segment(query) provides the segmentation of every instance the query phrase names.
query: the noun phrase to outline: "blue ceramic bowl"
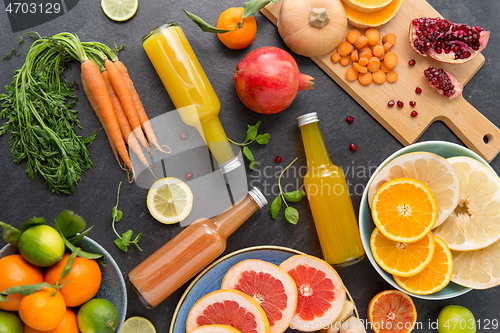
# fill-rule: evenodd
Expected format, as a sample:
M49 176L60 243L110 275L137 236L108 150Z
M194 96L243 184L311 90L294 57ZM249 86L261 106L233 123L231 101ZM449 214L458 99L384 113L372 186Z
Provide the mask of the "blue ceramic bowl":
M106 299L115 305L118 310L119 316L119 323L116 332L120 332L126 315L127 303L127 296L124 278L117 264L108 252L101 246L93 240L87 237L85 237L77 243L78 247L87 252L95 253L104 255L106 263L105 267L99 264L102 274L102 281L99 290L95 297ZM0 250L0 258L13 254L17 254L18 253L17 249L9 245L7 245ZM76 313L78 309L74 309Z
M375 176L385 165L398 156L414 152L430 152L446 158L457 156L465 156L473 158L481 162L493 170L487 162L477 154L466 148L457 144L443 141L429 141L410 145L399 150L390 156L379 166L371 177L366 186L361 200L359 214L359 226L363 245L368 259L380 275L390 284L395 288L418 298L430 300L438 300L449 299L466 293L472 289L450 282L445 288L438 292L428 295L417 295L406 291L399 286L394 280L391 275L381 268L376 262L372 254L370 247L370 238L375 226L371 214L371 210L368 203L368 190Z

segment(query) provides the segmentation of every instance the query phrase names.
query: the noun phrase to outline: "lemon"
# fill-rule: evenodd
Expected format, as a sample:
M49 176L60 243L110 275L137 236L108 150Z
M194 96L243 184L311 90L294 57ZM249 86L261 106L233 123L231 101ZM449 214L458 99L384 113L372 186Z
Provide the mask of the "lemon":
M133 17L137 11L138 5L138 0L101 0L101 5L104 12L107 17L115 21L125 21Z
M119 313L115 306L107 300L100 298L94 298L81 306L77 315L77 321L79 330L83 333L113 333L117 329L119 322Z
M498 223L500 216L500 178L489 168L482 163L474 159L467 157L454 157L448 159L458 178L459 182L459 202L455 209L442 225L435 229L435 234L445 241L451 250L460 251L469 251L481 249L492 244L500 239L500 223Z
M373 198L378 189L386 182L392 179L399 178L413 178L421 181L429 187L433 193L437 202L438 210L438 216L433 228L435 228L444 222L446 218L450 215L458 204L459 194L459 184L458 179L453 169L448 161L444 158L435 154L424 152L416 152L402 155L395 158L382 168L375 177L369 188L368 197L368 201L371 207Z
M64 255L65 247L62 237L55 229L47 225L38 225L28 229L21 234L18 245L19 251L22 257L27 261L34 265L41 267L48 267L60 261Z
M17 314L13 312L11 312L0 310L0 332L5 333L23 333L23 326L24 326L21 320Z
M182 221L190 214L193 203L193 195L188 185L178 178L171 177L167 177L158 180L153 184L148 193L147 200L147 205L151 215L161 223L170 224Z
M125 321L120 333L156 333L155 327L153 325L148 319L142 317L136 316L129 318Z

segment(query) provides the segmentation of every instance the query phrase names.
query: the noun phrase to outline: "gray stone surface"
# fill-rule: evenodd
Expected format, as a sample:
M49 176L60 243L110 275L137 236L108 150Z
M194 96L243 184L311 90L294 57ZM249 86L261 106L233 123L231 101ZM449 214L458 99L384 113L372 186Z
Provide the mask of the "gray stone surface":
M215 35L202 32L179 8L196 13L214 24L219 14L227 8L244 4L226 0L170 1L142 0L135 18L123 23L113 22L104 15L98 1L81 1L68 13L33 29L44 35L67 31L77 33L83 41L98 41L110 45L114 42L128 45L119 58L126 64L151 118L173 109L173 105L141 45L141 37L159 24L175 21L181 25L222 103L221 121L229 137L237 141L244 140L247 125L262 120L261 131L271 133L269 145L251 148L261 171L267 170L267 176L259 179L257 171L248 172L248 182L270 187L277 182L276 171L297 156L296 167L304 166L306 162L299 130L296 125L296 116L315 110L321 119L321 127L332 161L347 170L346 177L353 190L352 201L357 212L363 189L371 174L357 171L371 170L402 145L318 67L310 59L294 55L301 72L314 76L316 84L314 91L302 92L287 110L272 116L260 115L246 108L237 97L233 81L233 72L236 65L248 52L263 46L275 46L288 50L280 38L275 27L262 15L257 15L258 34L250 48L237 51L228 49L220 43ZM0 220L19 227L25 219L40 215L52 222L62 210L70 209L83 216L94 229L89 236L106 248L125 274L183 229L178 225L162 225L151 218L146 205L147 190L126 182L126 175L117 165L103 131L81 89L77 94L82 97L77 104L85 136L97 130L97 138L90 150L94 168L84 173L75 193L69 196L51 194L40 177L31 182L24 171L24 164L16 165L11 161L7 135L0 138ZM479 25L492 32L489 45L483 52L487 62L467 85L464 91L465 98L495 124L500 127L499 99L500 79L499 42L500 20L500 2L496 0L429 0L431 4L448 20ZM230 237L225 254L248 246L275 245L291 247L316 256L322 256L307 200L294 204L301 216L298 225L290 225L281 217L274 221L270 218L269 205L253 216ZM428 324L435 321L441 308L449 304L468 306L483 326L487 321L499 320L500 301L498 288L482 291L474 291L454 299L442 301L427 301L414 298L419 320L424 326L419 332L435 332ZM392 288L377 273L367 259L359 264L337 270L354 298L363 320L370 300L378 292ZM127 316L139 315L150 319L159 332L167 332L173 312L183 292L184 286L153 310L147 310L129 290ZM123 181L120 206L125 216L117 227L122 233L129 228L145 234L142 240L143 253L132 247L126 254L115 247L110 215L116 199L116 188ZM0 54L8 53L24 31L13 34L2 6L0 14ZM444 140L461 144L460 140L442 123L436 121L417 141ZM0 62L0 83L4 85L11 82L13 71L21 66L28 48L26 44L18 48L23 57ZM69 80L79 81L80 74L76 63L66 74ZM286 177L282 183L303 185L301 177ZM491 164L496 171L500 171L500 160L498 156ZM349 126L344 120L347 115L354 116L355 122ZM349 143L356 143L359 149L353 153L349 150ZM274 162L276 154L284 159L279 165ZM493 332L491 324L489 329L480 328L479 332Z

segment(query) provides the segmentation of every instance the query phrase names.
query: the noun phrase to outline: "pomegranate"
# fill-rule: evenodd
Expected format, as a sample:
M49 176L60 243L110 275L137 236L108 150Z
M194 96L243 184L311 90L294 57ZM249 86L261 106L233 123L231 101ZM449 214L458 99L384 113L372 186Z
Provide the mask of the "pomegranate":
M249 53L237 66L234 72L234 78L237 92L240 99L246 106L254 111L265 114L272 114L280 112L289 106L293 101L298 91L313 89L313 79L310 75L301 74L293 57L287 52L281 49L274 47L261 47Z
M438 69L433 66L431 66L424 71L424 75L427 77L429 85L439 92L442 95L448 99L454 98L460 95L463 89L462 85L453 77L448 73L442 69Z
M423 56L429 55L435 60L448 63L463 63L471 60L481 52L487 45L490 33L477 26L471 26L460 23L456 24L440 18L418 18L411 21L409 34L410 42L415 51Z

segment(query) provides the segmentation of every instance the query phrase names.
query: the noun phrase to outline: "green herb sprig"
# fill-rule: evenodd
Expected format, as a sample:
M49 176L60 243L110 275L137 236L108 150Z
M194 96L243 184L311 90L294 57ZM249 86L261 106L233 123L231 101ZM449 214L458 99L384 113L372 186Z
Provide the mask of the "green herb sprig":
M251 126L252 125L248 125L246 140L242 143L238 143L228 138L228 140L232 143L243 147L242 151L245 156L249 161L249 169L255 169L255 159L252 153L248 147L248 145L255 141L259 144L263 145L267 144L270 138L270 134L268 133L262 134L258 134L258 129L262 121L258 121L255 125Z
M128 231L124 233L120 236L116 230L115 224L121 220L123 216L123 212L118 209L119 199L119 195L122 182L120 182L118 188L116 205L112 208L112 227L114 231L118 238L114 242L116 246L125 252L128 252L128 247L131 243L135 245L141 252L142 250L138 243L142 237L143 233L139 233L132 242L131 239L133 235L133 231L129 229Z
M286 221L292 224L297 224L299 219L299 215L298 211L294 208L288 205L287 201L294 202L299 202L305 195L305 191L297 190L284 193L281 186L281 179L286 170L298 159L296 157L281 173L278 180L278 184L280 193L273 201L271 205L271 215L273 219L277 218L280 212L283 201L286 207L285 212L285 217Z
M242 18L238 24L234 28L229 30L219 29L211 25L198 16L187 11L181 8L181 11L185 12L191 20L199 26L202 30L202 31L214 33L224 33L232 31L239 27L241 27L243 19L252 16L256 14L264 7L271 2L277 2L280 0L252 0L244 3L244 10Z

